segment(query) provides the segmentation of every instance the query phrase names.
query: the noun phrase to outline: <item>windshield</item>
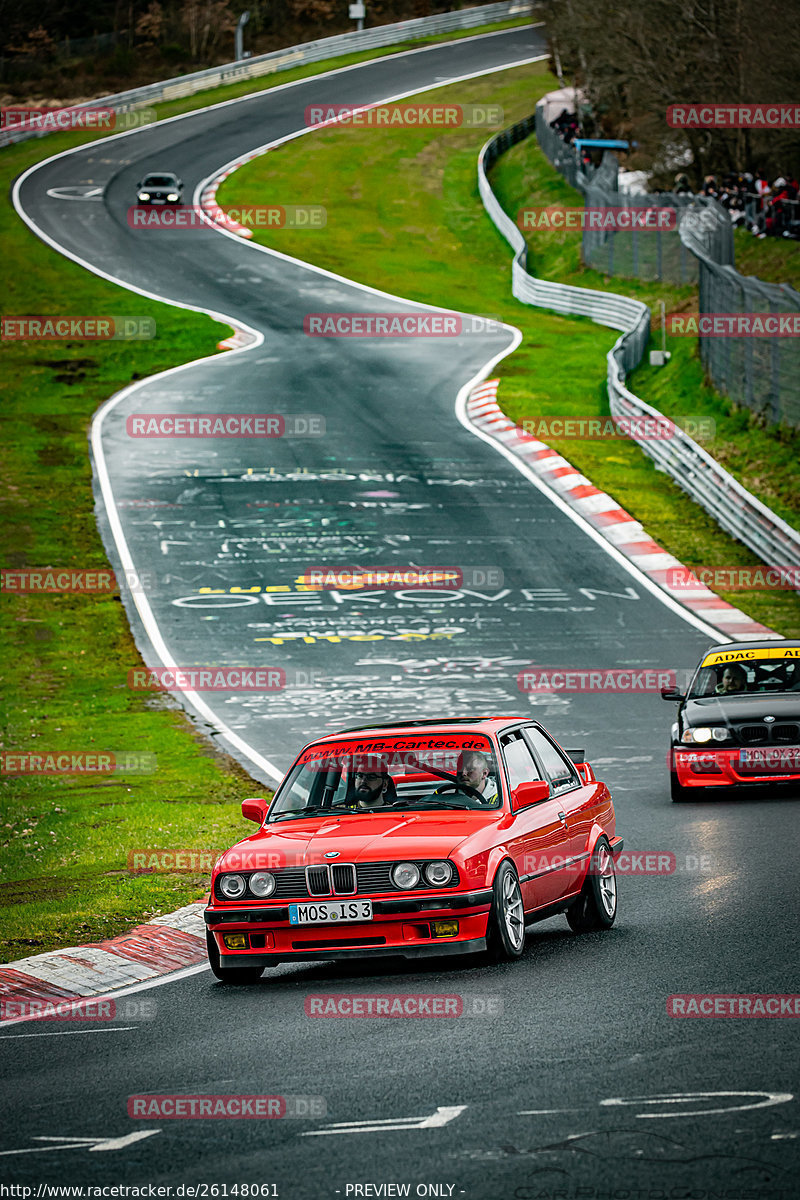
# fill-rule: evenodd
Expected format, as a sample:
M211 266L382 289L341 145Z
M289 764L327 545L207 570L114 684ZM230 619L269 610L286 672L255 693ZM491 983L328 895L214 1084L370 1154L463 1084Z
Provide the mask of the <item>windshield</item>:
M358 814L368 818L371 813L431 810L497 809L501 807L495 758L490 742L484 736L446 733L417 736L347 739L307 749L280 788L269 814L269 822L292 820L302 816Z
M796 693L800 702L800 650L795 650L795 657L783 656L783 652L761 652L762 656L756 651L708 655L701 666L693 681L689 695L690 699L718 696L755 695L769 695L785 693ZM752 658L745 657L747 653L754 654Z
M142 187L166 187L173 188L176 183L175 176L170 176L153 175L145 177Z

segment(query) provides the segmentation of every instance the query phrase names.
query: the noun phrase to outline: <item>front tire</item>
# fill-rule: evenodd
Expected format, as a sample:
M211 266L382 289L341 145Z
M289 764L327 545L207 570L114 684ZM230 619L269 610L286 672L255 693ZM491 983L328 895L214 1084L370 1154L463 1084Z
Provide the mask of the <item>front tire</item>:
M567 920L571 929L577 933L581 933L609 929L614 923L617 911L617 890L614 860L607 841L602 837L597 842L590 861L589 872L580 895L566 912Z
M234 984L244 984L255 983L262 977L263 967L240 968L224 968L221 964L219 951L214 936L207 930L206 935L207 950L210 968L217 979L223 982Z
M671 798L674 803L687 802L691 801L693 798L691 791L679 783L676 771L670 771L670 788Z
M510 861L506 860L500 866L495 876L493 887L494 897L489 922L490 927L489 946L492 957L495 961L514 961L522 956L525 943L525 934L524 911L521 890L517 873Z

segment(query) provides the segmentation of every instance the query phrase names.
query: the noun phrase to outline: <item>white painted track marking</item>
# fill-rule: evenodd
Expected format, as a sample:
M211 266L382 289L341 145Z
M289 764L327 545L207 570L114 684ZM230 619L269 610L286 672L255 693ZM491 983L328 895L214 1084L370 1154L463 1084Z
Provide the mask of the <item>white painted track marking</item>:
M466 1109L466 1105L459 1106L438 1106L435 1112L426 1117L393 1118L336 1123L324 1129L303 1132L297 1136L319 1136L339 1134L376 1133L433 1128L439 1128L453 1121Z
M754 1103L737 1104L719 1108L699 1109L657 1113L644 1112L633 1114L639 1119L660 1119L714 1115L769 1107L788 1102L794 1098L793 1093L774 1093L763 1091L724 1091L720 1092L699 1092L677 1093L649 1097L611 1098L600 1101L602 1107L619 1107L637 1105L677 1105L688 1104L707 1099L736 1098L760 1098Z

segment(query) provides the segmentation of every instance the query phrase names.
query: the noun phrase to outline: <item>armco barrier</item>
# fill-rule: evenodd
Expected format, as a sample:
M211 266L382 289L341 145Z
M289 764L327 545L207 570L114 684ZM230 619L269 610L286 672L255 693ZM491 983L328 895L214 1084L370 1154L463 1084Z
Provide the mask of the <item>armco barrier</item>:
M197 92L289 69L298 65L320 61L341 55L395 44L434 34L452 32L532 14L535 6L534 0L503 0L499 2L338 35L290 47L239 62L235 62L70 106L75 109L112 108L119 112L127 112L145 105L187 97ZM42 132L0 130L0 147L35 136L48 136Z
M607 356L607 381L610 409L613 417L663 416L636 396L625 385L626 374L640 362L649 339L650 311L642 302L625 296L546 281L530 275L526 269L527 246L523 234L501 206L490 185L487 172L505 150L529 136L535 130L535 116L531 116L491 138L481 149L478 162L478 187L484 205L492 221L515 252L512 267L512 293L519 301L563 314L588 316L593 322L623 331ZM742 542L770 566L800 566L800 534L748 491L689 436L678 429L670 440L648 439L637 443L688 495L710 513L725 531Z

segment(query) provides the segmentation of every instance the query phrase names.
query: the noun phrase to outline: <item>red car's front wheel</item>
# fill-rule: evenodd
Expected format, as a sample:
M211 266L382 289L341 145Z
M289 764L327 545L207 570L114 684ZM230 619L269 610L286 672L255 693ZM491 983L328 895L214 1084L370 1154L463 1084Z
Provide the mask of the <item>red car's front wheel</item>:
M499 867L495 877L493 886L494 898L489 920L489 945L495 959L508 961L518 959L523 953L525 942L525 928L523 903L518 876L512 864L506 859Z

